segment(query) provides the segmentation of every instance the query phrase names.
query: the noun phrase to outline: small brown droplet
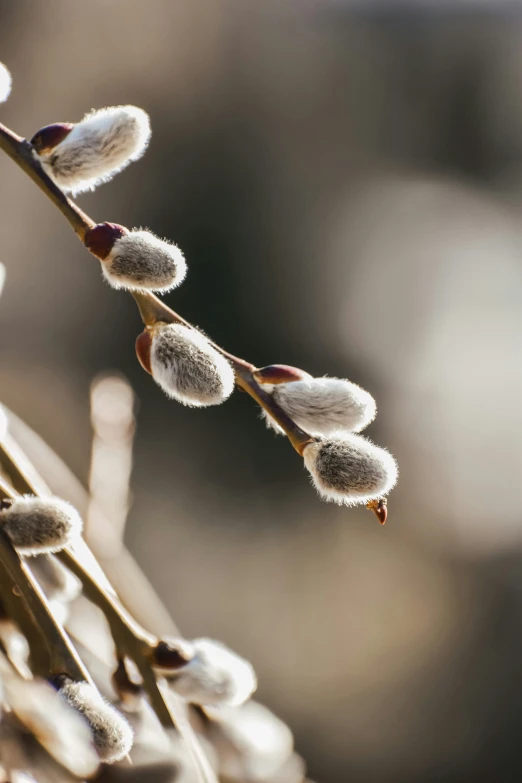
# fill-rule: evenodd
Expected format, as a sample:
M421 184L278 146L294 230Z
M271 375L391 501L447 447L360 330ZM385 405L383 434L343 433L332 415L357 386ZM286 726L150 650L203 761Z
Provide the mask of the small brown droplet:
M367 508L373 511L377 517L377 518L382 526L386 523L388 514L387 503L386 498L382 498L378 500L371 501L367 504Z

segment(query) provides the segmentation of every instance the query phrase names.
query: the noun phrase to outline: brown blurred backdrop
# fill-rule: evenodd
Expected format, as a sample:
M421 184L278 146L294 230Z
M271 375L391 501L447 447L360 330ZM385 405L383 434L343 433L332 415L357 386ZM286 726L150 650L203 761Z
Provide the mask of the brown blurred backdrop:
M168 401L136 362L133 343L141 325L131 297L111 291L58 212L5 157L0 158L0 258L9 273L0 309L0 378L2 400L36 429L85 482L89 463L89 383L101 370L116 369L129 376L140 401L128 544L187 635L215 635L252 660L260 676L260 698L289 722L318 783L517 782L521 780L522 653L522 307L522 4L351 3L340 0L44 0L0 0L0 57L13 72L14 90L1 118L23 136L52 121L80 119L88 108L133 102L150 112L154 133L148 154L112 182L78 201L96 219L146 227L179 243L189 262L188 280L167 301L230 350L260 365L277 362L300 365L311 373L348 377L375 394L380 414L368 434L398 456L401 480L390 499L390 522L383 530L366 510L345 510L320 503L290 445L266 432L251 401L238 393L222 408L195 412Z

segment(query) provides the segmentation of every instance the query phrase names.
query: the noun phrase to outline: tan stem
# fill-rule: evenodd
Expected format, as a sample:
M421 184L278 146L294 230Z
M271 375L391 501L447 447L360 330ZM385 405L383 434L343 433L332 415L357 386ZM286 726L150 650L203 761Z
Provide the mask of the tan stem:
M32 146L28 141L16 134L4 125L0 124L0 147L35 183L55 205L66 218L78 236L83 241L87 230L95 225L94 221L90 218L71 200L65 194L53 181L44 170L36 155Z
M297 426L293 420L286 414L274 400L272 396L266 392L253 376L253 372L256 368L250 363L231 354L212 341L209 341L214 348L231 362L235 373L236 384L251 396L276 422L284 431L296 451L302 455L305 446L315 440L310 435ZM170 323L179 323L191 328L195 328L150 292L137 291L132 294L138 305L142 319L145 325L150 327L159 322Z
M79 237L83 241L88 230L96 223L60 190L43 169L31 144L0 123L0 146L11 158L38 186L59 209ZM276 422L285 432L294 448L301 454L305 446L314 440L309 434L300 429L261 387L252 376L253 365L232 355L213 343L214 347L231 361L235 371L237 384L274 418ZM189 323L170 309L154 295L148 292L133 292L133 296L137 304L144 323L149 326L159 321L170 323L181 323L193 328Z

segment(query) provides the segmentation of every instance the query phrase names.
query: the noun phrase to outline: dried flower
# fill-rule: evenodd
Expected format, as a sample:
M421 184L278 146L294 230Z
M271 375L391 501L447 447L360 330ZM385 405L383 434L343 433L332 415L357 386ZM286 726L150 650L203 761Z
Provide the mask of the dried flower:
M31 142L44 168L51 177L63 190L78 193L93 189L98 185L109 180L128 165L142 156L148 144L151 134L149 117L142 109L132 106L117 106L91 112L76 124L64 123L43 127L32 137Z
M358 432L364 428L376 417L376 402L369 393L357 385L347 380L334 378L310 378L275 385L263 383L264 388L271 393L275 401L294 421L301 428L313 436L327 436L339 431ZM282 431L270 415L264 412L267 425L279 432Z
M73 682L69 680L62 685L59 691L69 705L78 711L86 720L92 732L94 744L100 757L105 763L110 763L120 760L127 755L132 746L133 732L129 723L114 707L104 700L96 690L87 682Z
M166 292L178 286L185 278L187 267L182 251L174 244L160 239L147 230L129 230L122 226L112 223L101 223L88 230L84 241L89 250L102 261L102 270L106 279L113 288L118 289L138 290L143 289L161 292Z
M199 331L180 324L158 324L153 328L150 361L152 373L155 380L169 396L186 405L194 407L203 407L222 403L230 396L234 387L234 372L228 361L213 348L205 336Z
M81 518L75 508L65 501L55 497L41 498L26 494L11 501L3 501L10 504L0 510L0 525L9 537L13 545L21 554L34 555L49 552L58 551L68 545L72 539L80 535L83 525Z
M4 64L0 62L0 104L6 101L11 91L12 82L11 75L9 71Z
M160 668L160 673L167 677L173 690L188 701L196 704L212 706L225 705L236 706L245 702L257 688L257 678L250 663L220 643L209 639L197 639L190 642L193 646L193 656L186 664L169 670ZM175 647L176 643L174 640L170 643Z
M308 444L304 450L304 462L312 476L313 482L320 495L326 500L350 506L366 503L388 493L396 483L398 475L397 463L391 454L361 436L345 434Z

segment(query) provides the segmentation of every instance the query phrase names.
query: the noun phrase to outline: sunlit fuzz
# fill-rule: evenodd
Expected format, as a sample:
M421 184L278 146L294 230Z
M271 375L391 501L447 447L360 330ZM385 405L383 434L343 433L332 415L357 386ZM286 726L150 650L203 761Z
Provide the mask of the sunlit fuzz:
M133 731L127 720L114 707L104 700L96 690L88 682L78 682L66 681L59 691L69 705L79 712L86 720L91 730L95 747L101 760L107 763L119 761L128 754L132 746L133 738Z
M9 71L4 64L0 62L0 104L6 101L11 91L12 82L11 75Z
M57 551L64 548L75 538L81 534L83 526L82 520L75 508L67 502L55 497L47 497L41 498L30 495L25 495L4 503L5 507L0 510L0 525L10 538L12 544L23 555L34 555Z
M361 436L349 434L342 434L320 441L311 443L306 446L303 453L305 464L311 474L314 485L323 499L350 506L362 504L387 494L395 485L398 475L398 466L392 455L384 449L380 448Z
M239 707L230 708L226 707L204 709L208 719L206 732L218 756L221 775L231 781L271 780L273 775L281 769L292 756L294 747L293 736L288 726L267 708L256 702L251 700Z
M166 292L178 286L185 279L187 267L182 251L173 243L160 239L149 231L135 229L131 231L120 225L111 223L101 223L88 230L84 241L87 248L102 261L102 271L109 284L116 289L139 290L143 289L161 292Z
M93 189L98 185L109 180L128 165L142 156L149 142L151 133L149 117L145 111L134 106L117 106L94 111L88 114L78 123L58 123L41 129L32 137L31 142L44 168L52 179L64 190L78 193Z
M358 432L363 429L376 417L376 402L369 393L357 385L347 380L326 377L320 378L311 378L275 385L263 384L276 402L298 426L313 436L326 436L338 431ZM265 418L268 426L281 433L280 428L269 414L264 410Z
M257 678L250 663L220 643L209 639L192 640L192 657L185 665L171 670L159 669L160 673L167 677L173 690L189 702L201 705L214 706L224 705L235 706L242 704L250 697L257 687Z
M38 741L56 761L82 780L91 777L98 767L98 756L93 746L91 733L85 721L61 699L56 690L47 683L37 679L26 681L7 672L2 672L6 694L6 701L20 722Z
M152 331L152 341L150 349L150 364L153 377L167 395L186 405L194 407L203 407L222 403L230 396L234 387L234 373L230 364L210 343L204 335L195 329L179 324L156 324Z

